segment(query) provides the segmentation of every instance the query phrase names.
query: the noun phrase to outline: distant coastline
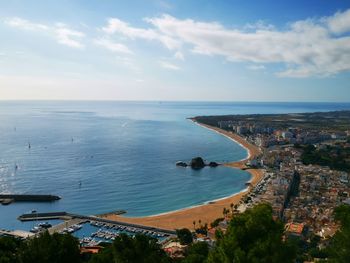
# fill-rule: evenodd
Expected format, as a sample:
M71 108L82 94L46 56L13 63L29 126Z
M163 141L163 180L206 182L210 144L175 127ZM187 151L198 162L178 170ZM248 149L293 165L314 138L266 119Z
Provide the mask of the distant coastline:
M140 217L129 217L117 215L110 213L103 216L105 218L130 223L140 224L155 227L159 227L167 229L176 229L185 227L190 229L193 228L193 221L201 220L202 224L208 223L209 224L216 219L222 216L222 212L224 208L229 209L231 204L238 204L243 196L253 188L261 179L263 175L263 170L259 169L250 169L244 164L248 161L253 159L261 153L260 149L256 146L251 144L242 137L236 134L223 130L219 128L200 123L193 119L190 120L200 126L211 130L230 139L247 150L247 157L238 161L225 163L224 165L228 167L245 170L251 174L251 179L249 180L250 186L240 191L229 196L209 201L204 204L188 207L173 211L166 212L155 215Z
M193 119L190 119L197 124L202 127L204 127L218 133L232 140L247 150L247 157L242 159L238 161L230 162L224 164L225 166L237 168L242 169L246 169L246 162L251 160L260 155L262 153L261 152L260 148L248 142L246 139L235 133L229 132L220 128L201 123L200 123Z
M238 161L238 162L242 161L246 161L250 159L251 155L251 152L250 145L247 145L244 141L243 145L239 140L238 142L237 138L232 136L234 134L227 135L224 130L212 126L197 122L195 119L191 118L190 120L199 126L202 127L206 128L219 134L233 141L237 144L239 145L247 151L247 156L244 158Z

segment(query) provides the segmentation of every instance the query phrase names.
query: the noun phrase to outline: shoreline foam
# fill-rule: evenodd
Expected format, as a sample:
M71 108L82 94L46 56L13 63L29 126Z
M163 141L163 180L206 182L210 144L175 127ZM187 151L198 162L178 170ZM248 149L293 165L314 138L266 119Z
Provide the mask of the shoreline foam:
M111 214L107 214L103 217L110 219L130 223L145 225L155 227L160 227L168 229L189 228L189 229L193 228L193 221L201 220L202 224L208 223L209 224L217 218L222 217L223 208L229 209L231 204L238 204L242 197L253 187L259 182L263 175L263 171L260 169L249 169L244 165L247 161L252 159L260 153L260 149L256 146L249 143L242 137L219 128L196 122L195 120L191 119L191 120L198 125L211 130L220 134L239 144L247 150L247 157L239 161L225 163L224 165L228 167L244 170L250 173L251 177L249 181L250 185L246 188L229 196L207 201L202 204L192 206L153 215L141 217L128 217Z

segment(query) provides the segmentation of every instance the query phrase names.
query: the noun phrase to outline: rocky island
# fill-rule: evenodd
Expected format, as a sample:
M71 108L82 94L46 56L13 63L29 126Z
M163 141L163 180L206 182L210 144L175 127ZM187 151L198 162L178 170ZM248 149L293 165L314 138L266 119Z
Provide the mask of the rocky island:
M193 157L188 165L186 162L180 161L176 162L176 166L185 167L189 166L193 169L201 169L205 167L206 166L213 167L217 167L219 164L213 161L212 161L207 164L204 161L202 157L195 157L194 159Z
M196 169L200 169L206 166L206 164L205 164L203 159L200 157L195 157L194 159L193 157L189 165L192 167L190 168Z

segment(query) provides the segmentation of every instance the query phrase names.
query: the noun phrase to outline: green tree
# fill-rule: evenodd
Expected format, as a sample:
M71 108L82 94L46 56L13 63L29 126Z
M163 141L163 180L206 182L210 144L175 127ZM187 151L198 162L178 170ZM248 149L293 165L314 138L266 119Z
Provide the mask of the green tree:
M221 222L225 219L223 218L218 218L211 223L210 224L211 227L213 228L218 226L220 222Z
M94 255L90 261L90 263L108 263L112 262L125 263L163 263L170 262L170 258L166 254L161 248L156 239L148 237L144 235L137 235L133 238L125 234L122 234L116 238L111 246L104 249L100 254Z
M14 263L18 262L17 251L21 243L21 241L20 240L9 237L0 237L0 263Z
M195 232L197 234L207 235L208 229L208 225L206 222L205 224L200 226L200 228L196 229Z
M334 262L341 263L349 262L350 256L350 206L342 205L335 209L334 213L335 219L341 223L341 227L334 236L331 241L329 249L330 255L330 262Z
M88 262L91 263L109 263L114 262L114 257L113 252L112 245L108 246L107 246L97 254L93 255L92 256Z
M239 262L242 263L253 263L257 262L261 263L265 263L293 262L295 255L295 251L289 244L282 242L283 228L283 223L276 221L272 218L272 209L270 205L264 204L260 204L245 212L236 216L232 219L225 235L219 239L216 247L210 254L208 258L209 263Z
M180 242L180 244L185 245L187 245L193 242L193 238L192 234L189 229L185 228L181 229L176 230L177 236Z
M208 245L206 242L196 242L198 243L193 243L189 248L185 258L182 262L185 263L204 263L207 258L209 250Z
M56 234L50 235L46 230L46 232L35 238L27 240L20 249L19 254L19 261L22 263L59 263L63 262L80 263L80 254L79 243L77 239L69 234Z
M225 208L223 208L223 215L226 219L227 212L227 209Z

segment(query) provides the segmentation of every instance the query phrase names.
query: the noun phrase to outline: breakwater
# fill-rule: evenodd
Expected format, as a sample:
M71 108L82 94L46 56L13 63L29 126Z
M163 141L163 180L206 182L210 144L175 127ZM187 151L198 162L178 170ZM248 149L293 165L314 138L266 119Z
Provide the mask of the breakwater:
M73 218L69 213L65 212L50 212L46 213L36 213L24 214L20 215L17 219L21 221L28 221L45 220L49 220L60 219L65 220Z
M51 202L56 201L61 199L61 197L53 195L36 195L26 194L22 195L18 194L0 194L0 203L4 205L7 205L13 202Z

